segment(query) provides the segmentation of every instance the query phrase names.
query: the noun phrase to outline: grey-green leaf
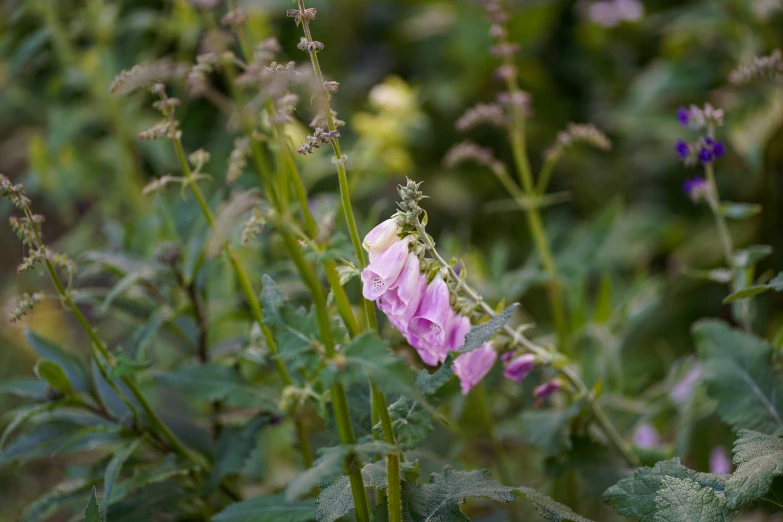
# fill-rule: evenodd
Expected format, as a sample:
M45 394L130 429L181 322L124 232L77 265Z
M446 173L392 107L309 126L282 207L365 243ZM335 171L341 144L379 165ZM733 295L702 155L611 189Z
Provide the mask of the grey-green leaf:
M469 352L479 348L485 342L491 339L506 323L514 312L519 307L519 303L514 303L508 307L489 321L480 325L473 327L467 335L465 339L465 344L457 352L462 353Z
M762 209L761 205L756 204L729 202L723 202L720 207L720 213L727 218L737 220L747 219L760 213Z
M92 386L89 374L83 362L75 355L53 341L37 335L35 332L28 330L25 334L26 339L36 353L43 359L54 363L61 367L67 376L70 383L76 390L87 393L91 392Z
M735 509L748 504L765 495L771 486L774 477L783 475L783 439L751 430L740 430L739 437L735 442L733 451L736 470L728 481L726 488L726 499L730 508Z
M762 294L770 290L773 290L779 292L783 292L783 271L774 278L765 284L753 285L733 293L726 297L723 301L724 304L730 303Z
M547 454L556 455L571 449L571 443L569 429L570 422L579 412L582 406L581 402L577 402L567 408L561 410L551 409L532 409L524 411L521 417L521 436L529 443L535 446Z
M773 373L770 361L773 346L766 341L751 334L730 328L727 324L714 320L705 320L697 323L693 329L699 357L702 363L702 374L711 396L717 400L717 412L722 420L736 429L747 428L770 434L783 425L781 414L781 402L783 394L778 377Z
M16 416L12 420L6 427L0 437L0 450L1 452L9 436L21 425L28 420L42 413L44 413L59 406L61 402L50 402L25 408L18 412Z
M718 497L713 489L701 486L694 480L671 477L662 477L661 486L655 498L656 510L652 522L729 522L732 518L724 500Z
M531 488L522 486L516 490L525 497L527 501L531 503L539 514L548 520L555 522L563 522L567 521L576 522L593 522L588 519L579 515L566 505L559 503Z
M103 518L101 515L96 496L96 491L95 487L93 487L89 501L85 509L84 514L83 522L103 522Z
M20 522L40 522L46 519L62 504L78 498L82 498L82 494L94 487L96 480L82 480L70 481L59 484L53 489L49 491L26 506L20 518Z
M315 501L310 499L294 502L286 501L283 494L277 495L263 495L232 504L227 508L212 518L213 522L306 522L315 519Z
M603 501L614 507L619 514L629 517L636 517L641 522L651 522L656 509L655 499L664 477L672 477L694 481L700 486L709 488L720 493L725 489L727 477L722 475L697 472L684 467L677 458L659 462L652 467L643 467L636 470L632 478L623 479L606 491L603 496Z
M176 388L189 398L205 402L224 401L228 404L240 407L255 407L274 408L276 405L272 397L262 388L251 385L244 381L237 371L232 368L213 363L181 368L175 371L158 375L158 379L168 385Z
M317 499L316 518L319 522L334 522L354 510L354 505L349 476L336 475L321 484L322 490ZM382 489L387 488L387 477L384 463L369 463L362 468L362 476L365 487L371 487Z
M108 513L113 488L115 482L121 471L122 467L128 459L135 451L143 441L144 436L132 441L112 457L105 469L104 474L104 487L103 498L104 510Z
M47 382L51 388L66 395L70 395L73 391L70 381L62 368L54 362L42 359L37 362L34 368L35 374L41 379Z

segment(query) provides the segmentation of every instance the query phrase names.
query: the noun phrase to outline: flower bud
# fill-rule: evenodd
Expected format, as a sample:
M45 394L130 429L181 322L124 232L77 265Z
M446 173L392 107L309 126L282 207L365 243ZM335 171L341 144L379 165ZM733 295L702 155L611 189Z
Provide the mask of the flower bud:
M459 378L463 395L467 395L471 388L480 382L486 375L490 371L496 360L497 354L491 343L487 342L477 349L460 355L455 361L452 367L453 371Z
M519 383L531 372L535 364L535 356L531 354L524 354L510 360L505 356L510 354L504 354L504 361L508 361L505 366L503 375L507 378Z
M370 255L370 260L385 250L400 239L398 235L401 231L394 219L388 219L381 223L374 228L366 235L362 244L365 249Z
M374 258L372 262L362 271L361 277L363 284L363 295L366 299L374 301L383 295L388 289L391 284L395 282L401 272L407 258L409 241L408 239L397 242Z

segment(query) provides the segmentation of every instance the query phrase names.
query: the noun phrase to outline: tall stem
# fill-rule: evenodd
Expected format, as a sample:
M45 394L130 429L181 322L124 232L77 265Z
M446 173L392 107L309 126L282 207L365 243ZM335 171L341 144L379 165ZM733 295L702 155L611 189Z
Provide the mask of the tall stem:
M574 369L567 365L558 364L553 366L575 389L589 404L596 420L609 439L626 461L633 467L639 467L639 459L630 449L603 411L595 396L584 383ZM437 251L433 242L427 234L423 225L417 220L416 227L425 246L432 254L436 261L447 270L450 277L457 284L458 290L479 307L484 315L491 318L497 315L494 309L487 304L479 294L462 279L458 275L450 264ZM534 354L545 364L552 364L560 357L537 345L509 326L505 325L501 328L511 339L514 344Z

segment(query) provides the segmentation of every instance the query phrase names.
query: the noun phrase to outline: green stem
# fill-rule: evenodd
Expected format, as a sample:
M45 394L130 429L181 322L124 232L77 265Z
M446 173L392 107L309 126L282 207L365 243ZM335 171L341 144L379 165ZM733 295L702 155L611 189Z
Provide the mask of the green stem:
M494 418L489 409L485 384L481 383L477 388L477 399L479 408L484 421L485 426L487 430L487 435L490 441L495 457L502 482L506 485L512 484L511 477L509 473L506 461L504 457L502 448L495 431Z

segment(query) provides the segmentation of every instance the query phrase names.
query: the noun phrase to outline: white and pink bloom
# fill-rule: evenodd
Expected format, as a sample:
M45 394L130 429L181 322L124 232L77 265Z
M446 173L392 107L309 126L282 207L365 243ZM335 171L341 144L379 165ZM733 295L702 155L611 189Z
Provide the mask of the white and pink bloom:
M396 242L380 253L374 259L362 272L361 277L363 284L363 295L366 299L374 301L383 295L396 280L404 267L408 254L409 239Z
M505 367L503 375L507 378L519 383L531 372L535 364L535 356L531 354L524 354L517 357L513 357L513 353L509 352L503 355L503 360L505 364Z
M463 395L467 395L470 390L484 378L491 369L495 362L497 357L497 353L490 342L486 342L479 348L475 350L461 354L455 361L452 367L453 371L459 378Z
M410 321L408 328L408 334L417 339L416 346L433 351L445 343L445 333L450 310L450 297L448 288L439 273L428 285L419 305L418 309Z
M401 231L394 218L391 218L381 223L374 228L366 235L362 244L369 255L371 262L382 252L398 241L400 241L399 235Z

